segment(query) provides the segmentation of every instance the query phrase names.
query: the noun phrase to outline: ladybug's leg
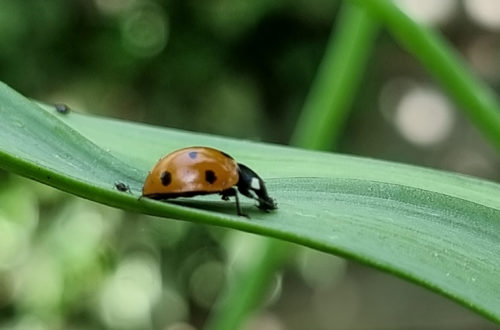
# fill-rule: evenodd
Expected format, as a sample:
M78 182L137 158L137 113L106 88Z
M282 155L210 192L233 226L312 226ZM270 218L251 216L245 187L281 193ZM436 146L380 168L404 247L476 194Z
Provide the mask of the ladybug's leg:
M235 198L237 213L239 216L243 216L249 218L249 216L243 213L240 206L238 194L235 188L231 188L224 190L221 194L223 200L228 201L230 196L234 196Z

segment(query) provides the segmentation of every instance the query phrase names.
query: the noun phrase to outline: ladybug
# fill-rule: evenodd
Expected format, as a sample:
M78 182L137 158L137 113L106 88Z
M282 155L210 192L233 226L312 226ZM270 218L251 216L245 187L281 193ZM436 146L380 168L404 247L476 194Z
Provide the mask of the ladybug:
M241 212L237 190L242 194L259 202L257 207L266 212L277 208L275 201L269 197L263 180L252 170L246 166L237 162L229 155L217 149L206 147L189 147L177 150L161 158L149 173L145 181L142 193L142 197L160 200L182 197L191 197L197 195L213 194L217 193L221 195L223 200L228 201L231 196L235 196L237 214L241 216L247 216Z

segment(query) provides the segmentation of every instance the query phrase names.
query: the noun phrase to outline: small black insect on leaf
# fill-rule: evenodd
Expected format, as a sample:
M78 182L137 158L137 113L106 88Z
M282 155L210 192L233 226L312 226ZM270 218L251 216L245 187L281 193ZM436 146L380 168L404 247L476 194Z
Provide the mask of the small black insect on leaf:
M55 108L58 113L65 114L69 113L70 109L66 104L58 103L56 105L55 103Z
M118 182L115 182L115 188L120 191L123 192L125 192L130 191L130 187L127 184L120 181L116 181Z

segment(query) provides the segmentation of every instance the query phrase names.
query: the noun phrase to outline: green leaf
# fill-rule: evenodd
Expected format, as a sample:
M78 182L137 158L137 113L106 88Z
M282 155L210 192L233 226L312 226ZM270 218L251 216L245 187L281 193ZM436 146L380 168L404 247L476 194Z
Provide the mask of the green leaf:
M63 116L50 107L40 107L4 85L0 85L0 167L86 198L109 205L149 214L222 226L274 237L354 259L411 280L454 299L496 321L500 321L500 287L498 278L500 256L500 185L466 176L370 159L332 154L165 129L71 113ZM176 148L191 145L207 145L222 149L260 173L265 178L270 195L278 201L279 209L271 213L260 212L249 199L243 200L243 209L251 215L250 220L235 215L234 204L221 201L217 196L200 197L168 203L138 198L144 177L158 158ZM132 193L116 191L113 185L118 180L130 185Z

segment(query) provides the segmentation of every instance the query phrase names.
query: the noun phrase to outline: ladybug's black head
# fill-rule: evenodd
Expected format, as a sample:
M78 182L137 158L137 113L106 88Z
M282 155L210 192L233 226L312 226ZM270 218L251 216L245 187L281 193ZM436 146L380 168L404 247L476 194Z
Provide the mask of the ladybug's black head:
M258 207L263 210L266 211L272 210L278 208L274 200L268 196L266 188L264 182L256 173L246 166L238 163L239 171L239 180L237 184L238 190L241 194L254 199L258 201L259 203Z

